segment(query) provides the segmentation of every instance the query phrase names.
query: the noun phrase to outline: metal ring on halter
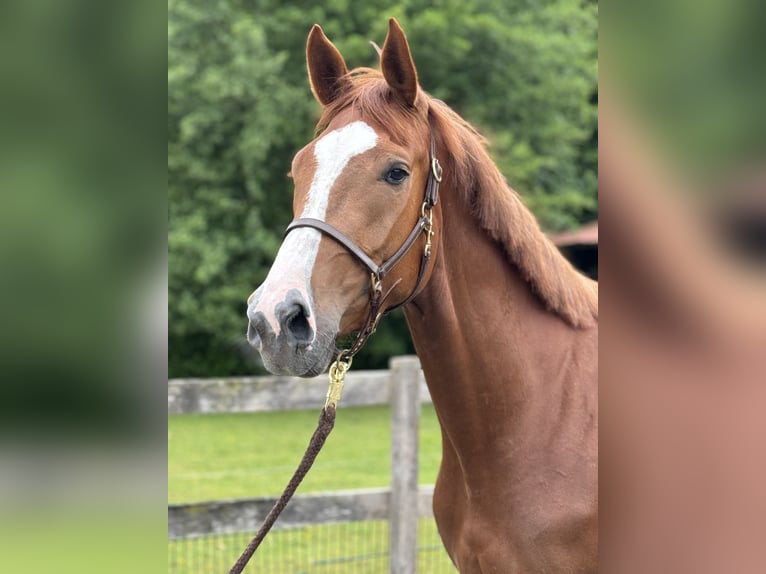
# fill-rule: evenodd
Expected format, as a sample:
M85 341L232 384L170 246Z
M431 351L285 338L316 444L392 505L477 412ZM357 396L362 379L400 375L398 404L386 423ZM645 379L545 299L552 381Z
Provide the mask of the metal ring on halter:
M443 172L442 168L438 159L434 156L431 160L431 169L435 180L439 183L442 181Z

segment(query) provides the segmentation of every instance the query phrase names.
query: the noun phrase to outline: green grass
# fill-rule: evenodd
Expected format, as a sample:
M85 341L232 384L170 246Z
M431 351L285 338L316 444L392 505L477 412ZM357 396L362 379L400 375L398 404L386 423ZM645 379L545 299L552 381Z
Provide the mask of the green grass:
M318 410L246 414L192 415L170 416L168 422L168 502L173 503L273 495L279 495L296 467L316 426ZM334 430L298 492L303 493L388 486L390 482L390 412L388 407L340 407ZM441 455L441 435L433 406L423 405L420 423L419 483L434 484Z
M388 524L384 521L367 521L275 530L267 538L244 572L312 574L389 574L388 548ZM245 533L169 542L168 551L168 572L175 574L190 574L227 571L249 540L251 533ZM456 571L442 548L434 521L422 518L419 522L417 568L418 574L449 574Z

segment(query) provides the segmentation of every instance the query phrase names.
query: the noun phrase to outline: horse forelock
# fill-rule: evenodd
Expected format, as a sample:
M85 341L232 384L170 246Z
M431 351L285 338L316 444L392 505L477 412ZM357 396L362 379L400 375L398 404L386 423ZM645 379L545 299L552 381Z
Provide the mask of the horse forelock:
M412 143L413 129L420 127L423 134L427 133L427 96L421 91L415 106L409 106L395 96L379 71L369 68L357 68L348 73L343 84L345 88L334 101L324 107L323 112L316 127L317 135L325 130L331 121L342 111L349 108L355 108L366 120L374 123L383 128L392 140L401 145Z
M589 327L598 320L598 295L597 284L577 272L542 231L532 213L523 203L521 198L509 185L492 160L486 148L486 141L477 130L441 101L420 90L414 107L408 106L393 96L380 71L359 67L347 75L344 91L331 103L325 107L317 126L318 134L343 110L354 106L364 117L382 126L393 140L401 144L409 143L418 127L425 136L430 129L436 138L438 147L446 152L446 157L440 158L445 167L446 182L451 181L483 231L503 248L507 257L549 310L557 314L574 327Z

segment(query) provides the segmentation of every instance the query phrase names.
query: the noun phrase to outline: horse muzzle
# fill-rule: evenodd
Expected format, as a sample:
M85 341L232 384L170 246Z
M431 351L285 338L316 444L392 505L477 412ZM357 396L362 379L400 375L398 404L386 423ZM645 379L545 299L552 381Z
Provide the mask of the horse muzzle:
M334 349L332 329L323 329L317 325L309 300L298 289L291 289L278 301L264 297L262 288L255 291L248 308L247 313L248 320L247 337L248 343L260 352L265 367L272 373L280 375L313 376L324 371L328 365Z

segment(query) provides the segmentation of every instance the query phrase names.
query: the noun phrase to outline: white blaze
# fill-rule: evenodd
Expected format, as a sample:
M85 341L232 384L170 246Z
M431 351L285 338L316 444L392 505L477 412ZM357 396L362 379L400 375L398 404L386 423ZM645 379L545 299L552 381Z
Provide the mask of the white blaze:
M299 228L290 232L285 239L263 286L262 294L256 305L256 311L262 311L278 337L280 329L274 313L276 305L284 300L288 291L295 289L302 293L309 304L313 306L313 298L310 292L310 282L322 235L319 231L312 228ZM324 221L330 193L335 182L352 158L373 148L379 139L376 133L366 122L356 121L322 136L315 144L314 153L317 165L301 217L308 217ZM315 314L312 307L308 322L316 334Z
M376 145L378 137L375 131L367 124L361 121L357 121L333 131L320 138L315 145L314 154L317 161L317 166L308 195L308 201L300 217L310 217L323 220L326 212L330 192L335 181L348 163L350 159L371 149ZM308 228L307 231L315 231Z

